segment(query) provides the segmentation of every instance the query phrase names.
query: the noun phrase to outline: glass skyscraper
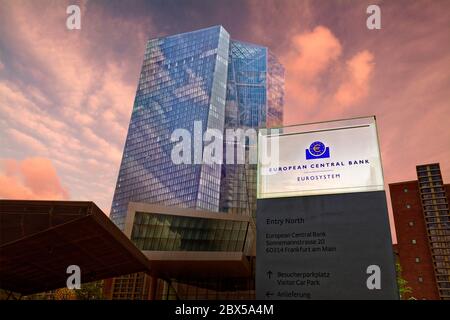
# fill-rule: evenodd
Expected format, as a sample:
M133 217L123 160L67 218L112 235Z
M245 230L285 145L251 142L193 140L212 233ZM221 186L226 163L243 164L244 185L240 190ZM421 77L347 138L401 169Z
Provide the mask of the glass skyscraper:
M231 40L226 30L221 25L209 28L148 41L129 127L111 210L111 218L119 227L123 226L127 206L130 201L143 202L227 212L231 210L250 214L254 212L256 177L251 165L228 165L172 164L171 153L174 143L170 139L172 132L179 127L194 132L194 121L202 121L202 135L207 128L223 130L227 128L257 128L282 125L284 89L284 69L273 54L265 47ZM238 190L236 186L241 183L247 183L250 187ZM246 176L241 169L246 166L253 172Z
M192 208L205 209L219 211L219 199L221 170L219 165L192 165L188 164L176 165L172 163L171 152L175 142L171 142L171 134L176 129L186 129L194 133L194 121L202 121L202 135L207 128L217 129L223 132L226 93L227 71L230 40L229 35L223 27L219 26L148 41L129 127L111 210L111 218L119 227L123 227L128 202L137 201Z
M232 40L230 44L227 83L227 89L225 113L225 129L233 129L264 128L282 125L283 115L282 111L284 100L284 69L273 54L269 52L268 48L252 44ZM246 160L244 164L223 164L222 169L220 201L220 211L246 215L254 217L256 210L256 165L249 163L249 146L246 145ZM223 154L225 158L227 149L225 145ZM240 147L236 142L235 148Z
M194 135L194 122L201 121L201 135L209 128L223 132L227 129L255 129L282 125L284 97L284 69L267 47L232 40L223 26L215 26L206 29L149 40L147 45L129 127L111 210L111 218L120 228L124 228L129 202L139 202L167 206L243 215L254 218L256 210L256 165L248 163L242 164L225 164L227 146L224 138L224 164L174 164L171 158L172 149L177 142L170 139L175 129L186 129ZM245 140L245 153L247 161L252 146ZM241 147L235 141L234 148ZM147 244L141 244L142 248L147 248Z

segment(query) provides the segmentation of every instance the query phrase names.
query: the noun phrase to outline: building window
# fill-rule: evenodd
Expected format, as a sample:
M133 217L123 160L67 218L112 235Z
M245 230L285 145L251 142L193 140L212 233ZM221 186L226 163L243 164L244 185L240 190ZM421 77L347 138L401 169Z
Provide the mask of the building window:
M414 221L410 221L409 224L410 227L414 226Z
M416 244L417 243L415 239L414 238L411 242L412 244Z
M410 209L411 207L408 203L406 206L407 209Z
M423 277L418 277L418 281L421 283L423 283Z
M420 258L418 257L416 257L415 260L416 263L419 263L420 262Z
M408 189L406 188L405 187L403 191L406 193L408 192Z

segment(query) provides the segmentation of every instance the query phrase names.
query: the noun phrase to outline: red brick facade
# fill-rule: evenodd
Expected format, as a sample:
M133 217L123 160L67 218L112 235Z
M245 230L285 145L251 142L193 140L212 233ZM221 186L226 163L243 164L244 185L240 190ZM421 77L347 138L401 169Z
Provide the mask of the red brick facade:
M411 293L404 295L406 299L413 297L417 299L439 299L439 295L436 282L433 265L428 239L419 191L418 181L411 181L407 182L402 182L389 185L396 230L397 238L397 247L400 264L402 268L402 277L409 283L406 285L413 289Z

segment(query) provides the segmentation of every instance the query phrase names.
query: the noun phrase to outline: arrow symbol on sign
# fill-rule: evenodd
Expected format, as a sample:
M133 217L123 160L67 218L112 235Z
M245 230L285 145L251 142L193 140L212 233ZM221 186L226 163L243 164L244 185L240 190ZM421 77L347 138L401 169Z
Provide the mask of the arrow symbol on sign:
M267 273L268 278L271 279L271 275L272 277L273 272L269 270Z

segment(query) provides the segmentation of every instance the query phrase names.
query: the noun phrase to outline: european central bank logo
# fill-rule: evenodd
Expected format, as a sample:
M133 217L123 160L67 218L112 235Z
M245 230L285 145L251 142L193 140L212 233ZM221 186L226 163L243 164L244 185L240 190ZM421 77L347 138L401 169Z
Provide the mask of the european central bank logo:
M309 149L306 149L306 159L309 160L314 159L329 158L330 154L329 147L326 147L323 143L319 141L315 141L310 145Z

